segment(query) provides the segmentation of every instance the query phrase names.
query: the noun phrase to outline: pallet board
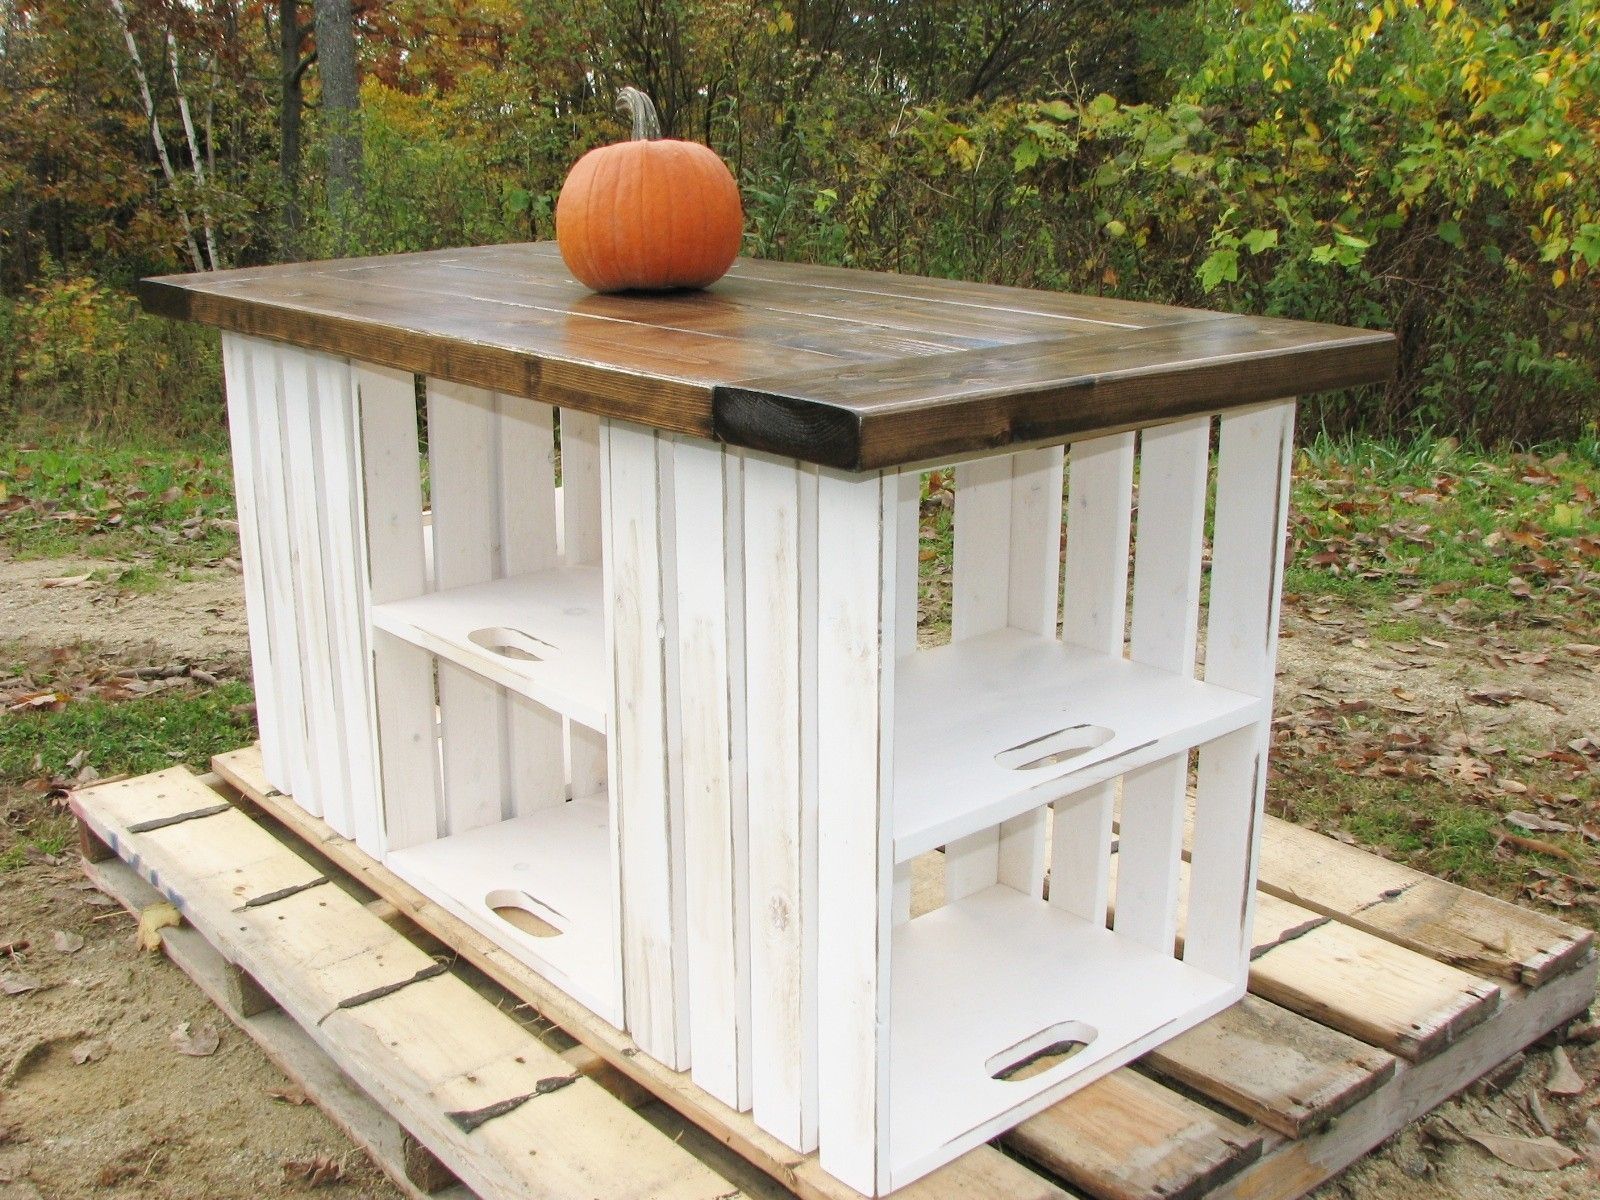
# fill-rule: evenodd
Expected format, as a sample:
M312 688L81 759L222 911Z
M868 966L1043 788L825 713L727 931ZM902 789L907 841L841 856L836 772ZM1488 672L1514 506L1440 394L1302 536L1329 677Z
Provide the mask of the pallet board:
M714 1200L738 1189L656 1130L477 992L251 819L185 770L176 768L138 779L111 783L75 798L75 810L90 832L163 895L216 950L250 975L347 1075L483 1199L584 1196L637 1197L641 1200Z
M1542 952L1567 967L1532 984L1484 979L1333 918L1314 916L1315 928L1257 956L1257 964L1319 935L1366 939L1420 976L1436 969L1458 972L1478 994L1483 1010L1470 1024L1442 1020L1452 1001L1439 995L1440 1032L1391 1051L1374 1043L1392 1040L1392 1031L1365 1028L1354 1034L1323 1024L1323 1013L1356 1010L1390 986L1372 959L1360 955L1333 974L1310 972L1301 980L1307 1011L1293 1012L1253 991L1245 1001L1032 1119L1001 1141L1005 1151L984 1145L896 1194L919 1200L1089 1198L1247 1197L1251 1200L1289 1200L1325 1181L1402 1127L1547 1032L1581 1013L1594 998L1595 966L1588 932L1530 912ZM678 1073L636 1053L632 1040L568 998L266 784L257 748L218 756L213 768L244 801L266 813L325 860L392 904L400 917L434 937L586 1046L600 1059L807 1200L853 1200L855 1194L820 1171L815 1155L798 1156ZM179 770L79 792L74 806L91 827L166 885L233 897L315 880L322 872L256 827L245 843L205 833L234 827L236 814L221 813L145 834L125 834L133 823L212 806L223 797ZM1471 928L1487 899L1434 880L1433 887L1460 894L1441 908L1444 937L1454 912ZM184 861L162 867L140 847L151 839L175 843L181 835ZM394 932L356 903L364 940ZM1279 827L1268 824L1265 857L1272 860ZM329 888L320 885L298 894L301 906ZM425 999L433 980L406 989ZM563 1154L601 1153L568 1145ZM1261 917L1274 911L1262 896Z

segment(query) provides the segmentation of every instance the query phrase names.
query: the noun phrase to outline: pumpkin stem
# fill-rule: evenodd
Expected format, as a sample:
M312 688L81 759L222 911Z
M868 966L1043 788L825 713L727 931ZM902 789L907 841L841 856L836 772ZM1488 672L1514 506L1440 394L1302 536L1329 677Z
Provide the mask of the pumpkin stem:
M631 115L633 140L655 140L661 137L659 119L654 104L644 92L632 86L625 86L618 91L616 108Z

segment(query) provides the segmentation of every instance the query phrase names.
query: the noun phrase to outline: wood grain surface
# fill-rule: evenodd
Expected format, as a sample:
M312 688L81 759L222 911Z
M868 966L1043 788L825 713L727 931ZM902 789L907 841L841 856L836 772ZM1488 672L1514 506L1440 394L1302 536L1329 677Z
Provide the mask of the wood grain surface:
M708 289L665 294L595 295L571 278L551 242L434 251L153 278L140 281L140 299L154 312L411 372L845 469L868 470L1018 445L1062 443L1296 394L1382 381L1394 370L1395 340L1389 333L1000 286L741 258L726 277Z

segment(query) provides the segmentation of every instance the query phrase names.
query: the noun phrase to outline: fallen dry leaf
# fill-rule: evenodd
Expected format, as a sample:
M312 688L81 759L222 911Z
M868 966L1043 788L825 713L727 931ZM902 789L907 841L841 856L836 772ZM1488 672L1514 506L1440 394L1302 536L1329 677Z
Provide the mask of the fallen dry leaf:
M329 1186L342 1182L344 1175L342 1164L330 1156L319 1154L309 1159L283 1161L282 1168L286 1182L302 1182L312 1188Z
M0 990L9 996L22 995L39 989L42 985L40 980L33 976L19 972L0 972Z
M99 1061L105 1057L108 1050L107 1044L101 1040L95 1039L82 1042L72 1050L71 1056L75 1064L82 1065L93 1062Z
M53 945L57 951L64 954L74 954L85 946L85 939L77 934L61 930L54 930L52 937Z
M1557 820L1546 818L1533 813L1517 811L1506 814L1505 820L1515 826L1531 832L1576 833L1576 826Z
M186 1021L174 1028L170 1036L170 1040L175 1049L182 1054L195 1057L207 1057L213 1055L220 1047L220 1035L215 1026L208 1022L192 1027L192 1022Z
M295 1107L305 1106L310 1103L308 1096L302 1091L296 1088L270 1090L267 1094L269 1099Z
M177 926L181 925L181 917L175 907L168 902L162 901L147 907L140 912L137 934L138 946L147 951L158 951L161 947L160 929Z
M1538 1172L1558 1170L1582 1161L1581 1156L1549 1137L1529 1138L1500 1135L1465 1129L1463 1135L1504 1163L1525 1170Z
M92 572L87 572L80 575L44 578L40 582L40 587L45 588L74 587L89 581Z
M1564 1049L1558 1045L1552 1052L1552 1066L1546 1085L1546 1091L1553 1095L1568 1097L1579 1095L1585 1090L1585 1084L1581 1076L1577 1073Z

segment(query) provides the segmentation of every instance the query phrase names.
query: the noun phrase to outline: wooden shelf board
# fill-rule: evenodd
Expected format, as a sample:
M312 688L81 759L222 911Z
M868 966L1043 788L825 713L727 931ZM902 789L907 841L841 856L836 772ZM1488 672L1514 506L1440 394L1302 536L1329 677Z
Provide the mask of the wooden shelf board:
M1054 1103L1068 1092L1133 1060L1149 1048L1221 1011L1236 999L1241 989L1005 886L997 884L897 927L894 936L890 1095L892 1176L913 1179L929 1163L949 1156L949 1146L973 1147ZM1080 1023L1093 1040L1071 1057L1030 1079L992 1079L993 1059L1064 1021Z
M601 571L599 566L564 567L416 596L373 606L371 619L376 627L592 728L605 733L610 689L607 673ZM512 630L534 640L524 644L541 657L532 660L496 652L471 639L474 632ZM484 641L497 640L485 633Z
M409 883L574 996L603 1018L621 1024L621 989L618 975L616 925L611 907L611 847L608 797L600 794L543 809L531 814L387 854L386 864ZM502 904L519 895L527 898L524 905L546 922L564 930L557 936L534 936L497 914L490 903Z
M895 691L895 856L898 863L1093 785L1239 729L1262 716L1263 700L1011 628L910 654L897 663ZM1079 724L1109 729L1111 739L1068 760L1030 770L1001 767L995 755Z

